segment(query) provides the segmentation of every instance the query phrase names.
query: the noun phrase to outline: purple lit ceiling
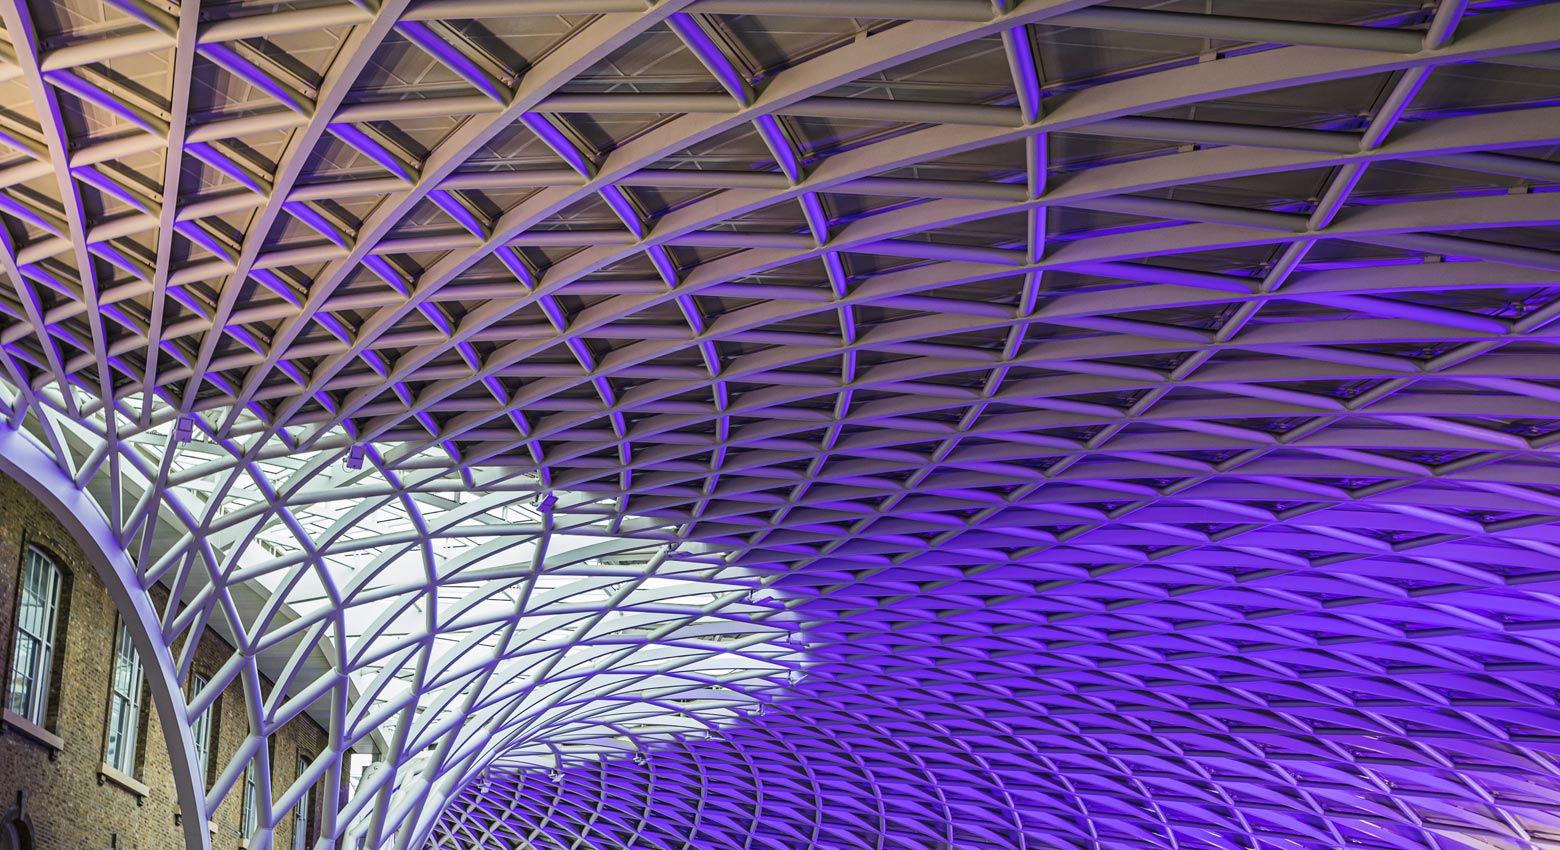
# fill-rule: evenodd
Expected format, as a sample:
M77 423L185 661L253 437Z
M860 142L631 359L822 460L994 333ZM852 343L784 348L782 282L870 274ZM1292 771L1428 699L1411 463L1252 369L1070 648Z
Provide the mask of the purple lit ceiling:
M1519 0L387 0L375 2L4 1L0 78L0 406L9 438L90 498L129 559L128 586L176 590L143 624L167 646L209 629L236 645L231 677L184 704L192 723L221 688L279 684L241 753L180 799L190 813L221 804L277 724L306 711L332 730L307 782L270 787L260 830L282 824L310 781L329 782L322 840L370 847L819 850L1402 848L1497 850L1560 847L1560 241L1560 5ZM183 682L189 660L163 649L148 670ZM349 749L381 765L340 780Z

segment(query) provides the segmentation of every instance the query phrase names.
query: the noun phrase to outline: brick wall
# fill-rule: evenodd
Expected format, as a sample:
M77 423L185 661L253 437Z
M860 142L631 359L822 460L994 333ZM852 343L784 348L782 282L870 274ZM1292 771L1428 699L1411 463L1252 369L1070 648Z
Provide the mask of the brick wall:
M145 786L145 798L115 781L100 781L109 706L110 677L118 615L111 598L77 544L46 509L19 484L0 475L0 651L0 695L8 691L12 667L18 585L26 545L38 546L71 576L62 593L60 616L63 655L53 683L57 698L48 731L64 744L60 751L17 725L0 721L0 814L17 804L18 792L25 790L36 850L107 850L116 837L118 850L176 850L184 845L183 829L175 822L176 798L170 759L149 693L143 692L137 780ZM298 755L317 756L327 744L325 730L308 718L298 718L272 738L272 794L280 795L297 777ZM208 785L233 756L247 733L246 708L237 682L222 693L216 707ZM214 815L213 850L237 850L240 838L242 786L238 785ZM212 677L234 650L225 641L208 633L197 648L194 673ZM293 816L288 816L276 828L275 845L280 850L292 848ZM318 833L323 789L316 794L310 823L311 840Z

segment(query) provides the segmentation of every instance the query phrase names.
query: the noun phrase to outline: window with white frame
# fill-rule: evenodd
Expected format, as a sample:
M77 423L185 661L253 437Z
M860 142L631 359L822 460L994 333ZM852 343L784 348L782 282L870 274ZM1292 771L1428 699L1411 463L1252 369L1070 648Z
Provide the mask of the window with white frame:
M11 711L40 726L45 725L48 710L50 678L55 650L62 581L62 575L58 567L38 549L28 546L25 556L16 618L17 628L13 654L12 675L6 706Z
M194 719L192 727L198 774L203 782L207 779L210 764L212 729L212 718L215 712L214 703ZM198 696L208 683L208 679L197 674L192 677L191 688L191 698Z
M314 790L311 786L303 799L297 806L295 812L293 843L293 850L307 850L308 844L309 816L315 800ZM302 777L309 770L310 762L308 756L300 755L297 762L298 777Z
M108 738L104 759L106 764L126 775L134 775L137 735L139 728L142 682L142 666L126 625L122 621L118 633L111 693Z
M243 780L244 797L241 818L241 834L248 839L254 832L258 823L257 798L257 786L254 761L251 761L246 767Z

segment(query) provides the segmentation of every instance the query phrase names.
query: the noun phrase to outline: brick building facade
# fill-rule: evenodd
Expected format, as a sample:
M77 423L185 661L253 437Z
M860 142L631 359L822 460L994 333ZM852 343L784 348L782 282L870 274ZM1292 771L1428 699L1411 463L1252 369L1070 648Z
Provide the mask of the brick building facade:
M184 846L171 764L156 711L142 681L133 775L125 776L106 765L111 686L120 614L79 545L44 506L18 483L0 475L0 665L6 690L12 682L21 576L29 546L49 558L62 573L47 720L40 729L12 711L6 711L0 733L0 833L9 814L24 810L31 834L20 839L25 850L163 850ZM239 749L248 729L243 691L236 684L222 693L211 714L205 783L207 787ZM284 789L299 776L300 757L313 758L326 746L326 731L303 715L271 738L272 789ZM230 792L210 823L213 850L237 850L243 846L243 788ZM234 650L210 631L197 649L192 676L212 677ZM274 846L280 850L294 847L295 816L290 814L275 827ZM318 793L312 795L307 827L309 846L317 835L323 801ZM0 846L19 840L0 835Z

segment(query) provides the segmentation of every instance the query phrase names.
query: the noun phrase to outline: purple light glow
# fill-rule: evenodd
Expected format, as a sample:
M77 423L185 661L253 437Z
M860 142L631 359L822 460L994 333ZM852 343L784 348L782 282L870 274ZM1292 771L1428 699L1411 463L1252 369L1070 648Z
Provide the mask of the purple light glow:
M305 777L260 788L254 850L275 850L302 799L319 800L319 844L360 850L1547 850L1560 845L1553 743L1560 734L1560 499L1552 457L1560 436L1560 98L1560 2L1105 3L1088 0L454 0L166 10L65 0L62 14L0 3L8 43L0 183L0 464L71 511L86 540L115 541L113 592L148 647L146 669L178 756L215 694L185 695L182 646L217 627L236 649L223 668L225 694L245 689L244 751L206 777L184 770L176 784L190 850L211 850L207 822L284 719L306 714L326 732ZM341 789L342 765L372 752L374 765Z

